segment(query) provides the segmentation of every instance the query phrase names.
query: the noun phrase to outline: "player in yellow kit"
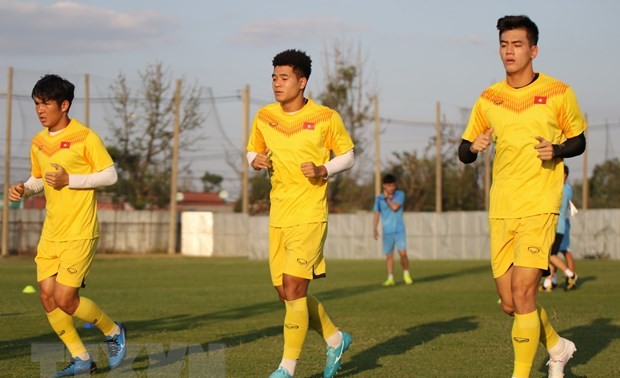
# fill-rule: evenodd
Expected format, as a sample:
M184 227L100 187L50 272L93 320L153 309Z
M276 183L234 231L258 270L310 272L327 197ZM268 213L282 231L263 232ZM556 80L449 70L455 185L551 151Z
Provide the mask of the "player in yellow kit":
M506 73L506 79L486 89L475 104L459 148L459 159L465 163L470 163L493 142L496 146L493 167L493 180L490 196L489 221L492 268L503 311L514 317L512 339L515 358L514 362L513 377L529 377L539 340L549 351L549 377L563 377L563 368L576 350L574 343L559 336L549 323L545 310L536 303L537 286L543 271L548 268L550 250L554 240L562 194L563 178L563 159L579 155L585 150L585 121L579 109L575 95L571 87L546 75L534 71L532 63L538 53L538 27L526 16L506 16L498 20L500 54Z
M44 129L33 138L31 148L31 176L26 182L9 186L9 197L12 202L44 190L46 201L46 215L35 259L37 267L37 278L40 288L40 298L50 323L71 354L71 362L66 368L55 373L56 377L91 373L96 370L96 365L81 340L74 325L72 316L93 324L105 334L109 353L109 366L112 370L120 365L126 353L126 332L123 324L112 321L92 300L79 295L79 288L83 287L96 251L99 234L95 188L114 184L117 179L117 174L110 156L98 135L74 119L69 118L68 114L74 95L74 84L56 75L46 75L37 82L32 92L36 113Z
M284 353L278 369L271 374L270 378L282 378L293 377L309 326L318 332L327 342L327 358L324 374L325 378L332 378L340 368L342 355L348 348L352 340L348 333L339 331L330 319L319 300L307 292L310 281L316 278L324 277L326 272L323 248L327 232L327 209L326 190L328 177L352 167L354 160L353 143L345 128L341 118L336 111L320 105L303 96L311 71L311 58L303 52L296 50L285 50L273 58L272 88L277 102L261 108L255 117L247 149L248 162L256 170L265 169L269 171L272 187L270 195L269 260L272 282L286 307L284 323Z

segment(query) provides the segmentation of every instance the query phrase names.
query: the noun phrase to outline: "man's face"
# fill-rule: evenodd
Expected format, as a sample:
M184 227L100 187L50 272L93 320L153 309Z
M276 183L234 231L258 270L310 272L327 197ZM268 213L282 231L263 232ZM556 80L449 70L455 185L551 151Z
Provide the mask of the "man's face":
M395 194L394 193L396 189L396 184L394 183L387 183L382 185L385 192L389 195Z
M301 90L305 88L307 82L307 78L298 78L291 66L275 66L272 76L272 88L274 92L275 99L282 104L287 104L301 96L303 96Z
M538 46L531 46L527 37L527 31L524 29L514 29L505 31L500 38L500 54L506 73L510 74L520 72L531 65L532 60L536 57L538 50Z
M41 124L45 127L49 129L49 131L56 131L57 128L61 123L65 116L65 112L68 110L69 102L64 100L60 105L54 100L43 100L36 97L34 98L35 106L35 110Z

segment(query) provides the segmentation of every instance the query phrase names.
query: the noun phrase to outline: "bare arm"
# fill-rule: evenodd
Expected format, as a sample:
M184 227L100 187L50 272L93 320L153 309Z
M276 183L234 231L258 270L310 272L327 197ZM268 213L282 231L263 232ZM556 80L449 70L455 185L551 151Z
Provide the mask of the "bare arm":
M396 211L402 206L402 204L392 201L392 196L388 196L388 195L384 193L386 203L391 210L395 212Z

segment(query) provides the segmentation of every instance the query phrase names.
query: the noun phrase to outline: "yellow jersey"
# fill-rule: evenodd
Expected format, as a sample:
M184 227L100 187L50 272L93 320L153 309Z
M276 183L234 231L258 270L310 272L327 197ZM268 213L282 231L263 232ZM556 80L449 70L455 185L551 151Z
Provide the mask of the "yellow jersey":
M269 172L272 187L270 194L271 205L270 212L270 225L276 227L287 227L303 224L327 221L326 179L320 178L306 178L301 171L301 163L312 162L319 167L330 160L332 151L337 156L354 149L354 145L344 126L342 119L337 112L327 107L319 105L308 99L303 108L294 113L285 113L278 102L260 108L254 120L247 148L248 152L264 153L268 148L271 165Z
M51 164L56 164L64 168L68 174L90 174L100 171L113 165L113 161L99 136L92 130L86 127L76 120L72 119L67 127L57 134L51 135L47 129L42 130L32 140L31 150L32 176L36 178L44 178L46 172L55 171ZM64 241L86 239L91 239L99 235L99 226L97 216L96 196L94 189L70 189L67 185L58 191L47 184L44 179L44 192L46 199L46 215L42 232L41 239L53 241Z
M563 159L555 158L548 161L540 160L534 146L539 143L535 137L539 136L554 144L560 144L567 138L575 137L584 132L587 126L580 110L573 89L566 84L541 73L535 81L523 88L511 88L505 80L494 84L483 92L475 104L468 124L462 136L465 140L473 142L477 136L493 127L492 139L495 145L495 151L489 213L489 218L518 218L547 213L558 213L560 208L563 183Z

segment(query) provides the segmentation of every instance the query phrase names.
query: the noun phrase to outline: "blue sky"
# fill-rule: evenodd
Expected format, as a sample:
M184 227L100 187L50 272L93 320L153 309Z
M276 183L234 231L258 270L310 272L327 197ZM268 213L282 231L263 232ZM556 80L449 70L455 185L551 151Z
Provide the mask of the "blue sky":
M583 111L587 113L591 125L590 166L606 157L618 157L620 147L607 144L620 127L620 100L616 88L620 82L618 65L620 34L617 21L620 3L612 0L590 1L567 1L559 0L510 2L473 0L415 1L316 0L307 2L265 0L219 1L24 1L0 0L0 93L6 90L6 67L13 66L17 72L30 73L34 81L41 73L54 72L78 76L87 73L98 79L112 81L120 71L135 80L148 64L162 62L177 77L212 89L214 96L236 95L246 84L250 85L252 98L272 101L270 82L272 56L288 47L305 50L313 57L314 67L309 89L317 94L323 87L325 54L336 41L362 49L369 86L379 91L381 118L434 122L436 101L440 101L449 122L462 120L462 109L470 107L485 87L505 76L498 55L496 20L505 14L527 14L538 24L540 31L539 54L534 64L535 69L566 82L574 88ZM384 125L384 161L393 152L426 145L428 131ZM236 145L240 139L241 104L233 103L217 107L222 128L228 132L227 139ZM212 172L224 172L229 168L215 159L205 167ZM18 82L15 90L27 94L35 82ZM580 160L570 163L579 171ZM252 105L252 116L259 106Z

